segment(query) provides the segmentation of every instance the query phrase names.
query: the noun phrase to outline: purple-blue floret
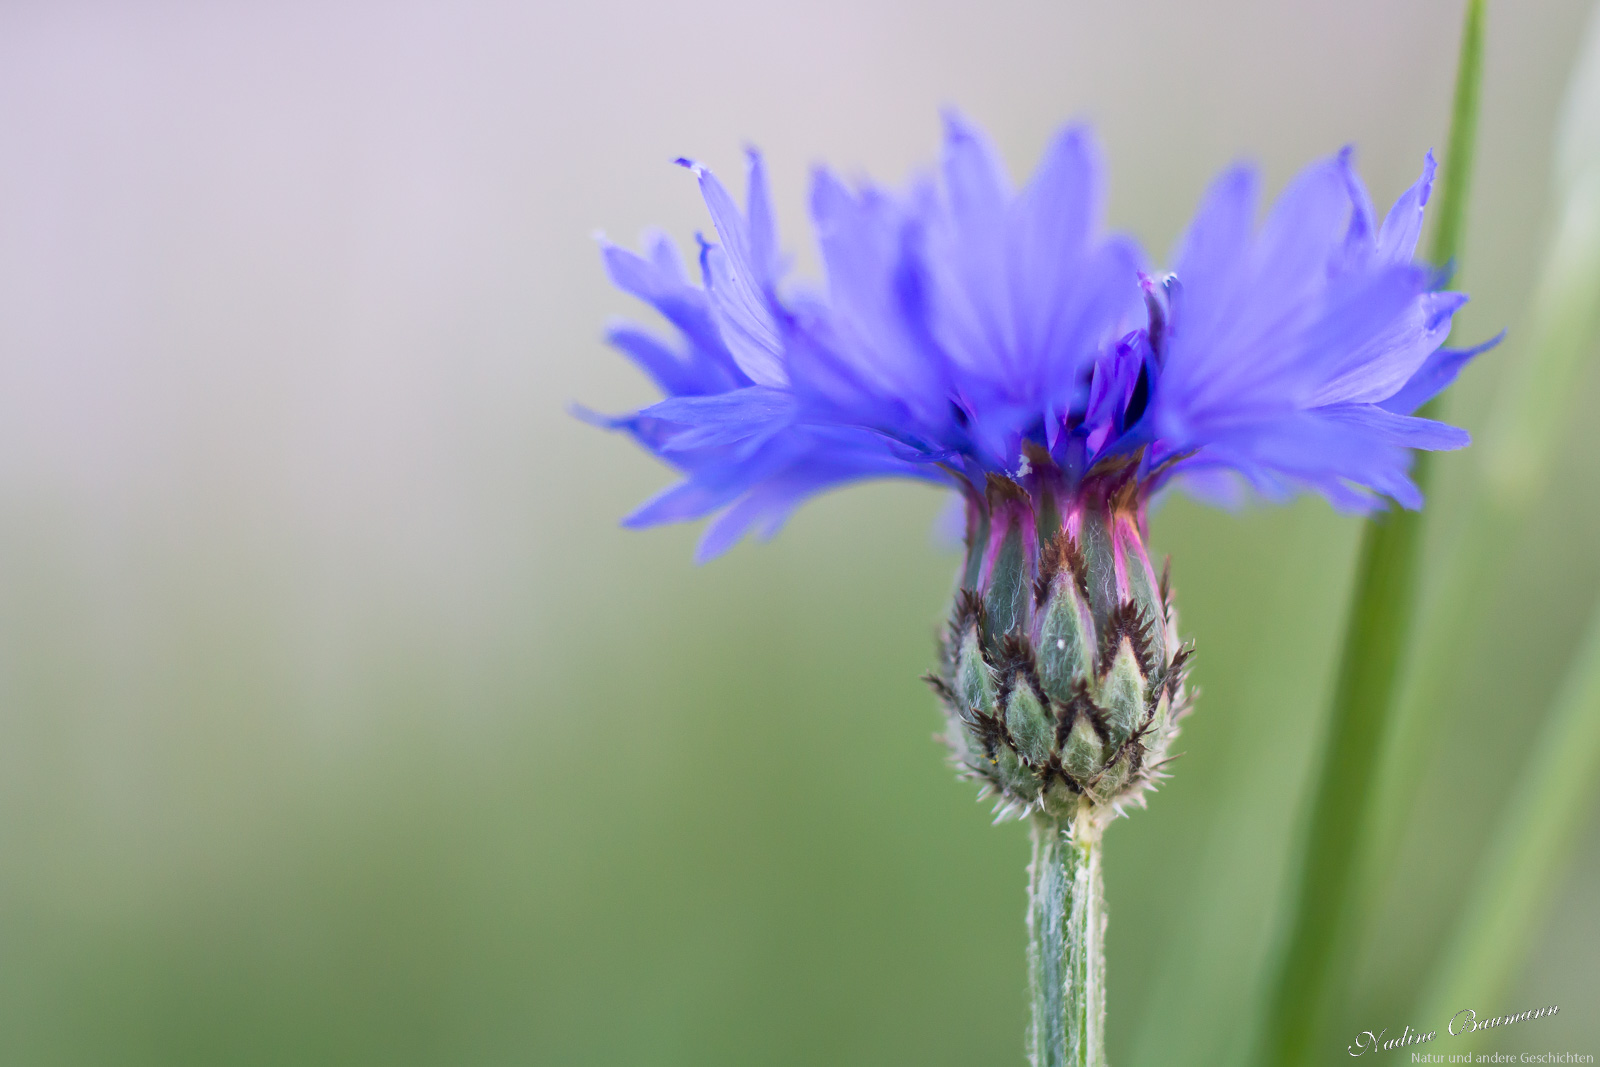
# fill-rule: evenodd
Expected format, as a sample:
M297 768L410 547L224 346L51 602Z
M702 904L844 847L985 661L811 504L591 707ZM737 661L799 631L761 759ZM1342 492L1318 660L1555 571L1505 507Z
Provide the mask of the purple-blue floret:
M1090 131L1073 125L1056 136L1027 186L1014 191L987 139L957 116L947 116L942 167L900 192L847 184L822 167L813 173L810 206L827 281L821 291L787 283L762 158L751 151L745 210L709 171L689 161L715 224L716 241L700 240L698 285L667 238L652 236L642 256L608 244L602 254L614 284L655 307L678 334L673 343L631 326L614 327L607 338L651 377L666 399L628 415L591 420L627 432L684 477L624 520L633 527L717 515L699 546L701 559L722 553L751 528L770 536L798 504L815 493L864 478L908 476L981 496L990 475L1021 479L1033 467L1052 464L1069 487L1133 465L1143 498L1173 481L1205 499L1232 503L1253 492L1277 501L1309 488L1347 512L1423 502L1408 474L1413 450L1462 448L1466 432L1414 414L1482 350L1441 348L1466 295L1437 289L1438 273L1413 258L1434 174L1434 159L1379 223L1348 149L1301 172L1257 226L1259 180L1253 168L1237 165L1216 179L1163 274L1152 270L1133 241L1105 231L1105 167Z

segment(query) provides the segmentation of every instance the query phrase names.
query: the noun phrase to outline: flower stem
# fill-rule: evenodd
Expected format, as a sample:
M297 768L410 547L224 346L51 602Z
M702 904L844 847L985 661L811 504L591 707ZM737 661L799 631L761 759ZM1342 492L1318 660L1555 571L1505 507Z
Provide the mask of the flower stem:
M1085 805L1069 824L1040 814L1033 820L1033 856L1030 871L1028 926L1030 935L1029 958L1032 1016L1029 1039L1031 1063L1036 1067L1104 1067L1104 953L1105 915L1100 856L1100 825Z

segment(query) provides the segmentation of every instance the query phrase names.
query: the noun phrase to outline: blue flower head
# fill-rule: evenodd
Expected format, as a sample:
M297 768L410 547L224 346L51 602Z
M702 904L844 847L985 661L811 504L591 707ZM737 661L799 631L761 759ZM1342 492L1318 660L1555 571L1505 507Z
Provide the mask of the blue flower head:
M966 495L972 516L1014 496L1069 518L1084 502L1113 497L1140 516L1150 495L1172 481L1209 500L1235 501L1251 491L1274 500L1310 488L1343 510L1369 511L1391 499L1415 509L1422 497L1407 474L1412 450L1465 446L1464 431L1413 415L1479 351L1441 349L1464 294L1436 290L1437 273L1412 259L1435 169L1430 153L1421 176L1379 223L1348 149L1301 172L1258 226L1259 179L1251 167L1237 166L1217 178L1172 257L1170 274L1153 271L1133 242L1104 229L1105 169L1091 133L1075 125L1056 135L1027 186L1014 190L984 136L950 115L940 168L901 191L845 183L825 168L813 173L810 206L827 282L821 290L787 283L764 168L752 151L744 210L710 172L690 161L716 228L716 241L700 240L697 285L667 239L651 237L643 256L606 244L602 254L614 283L655 307L678 333L671 344L631 326L616 326L608 339L651 376L666 398L629 415L592 420L623 431L683 473L683 479L627 517L631 526L716 516L700 546L701 558L717 555L752 527L768 535L810 494L863 477L908 477L950 485Z

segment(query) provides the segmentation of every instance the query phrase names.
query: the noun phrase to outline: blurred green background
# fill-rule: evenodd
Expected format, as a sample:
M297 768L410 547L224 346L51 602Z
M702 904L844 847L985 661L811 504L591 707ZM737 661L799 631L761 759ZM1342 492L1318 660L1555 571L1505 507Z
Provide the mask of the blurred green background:
M804 274L816 261L803 226L804 168L817 159L894 181L935 157L940 104L958 104L991 130L1018 176L1062 120L1092 118L1113 164L1112 221L1165 250L1213 172L1242 153L1260 159L1274 188L1308 160L1354 141L1376 200L1392 201L1443 137L1459 27L1457 2L992 3L192 4L67 2L0 9L0 1062L8 1064L1020 1064L1026 830L990 819L945 766L934 702L921 684L956 560L930 532L943 501L925 487L871 484L816 501L776 540L695 568L692 528L631 534L615 521L668 476L628 444L568 418L570 400L616 411L650 398L643 380L598 340L609 315L646 316L605 282L590 233L629 243L650 223L687 242L707 222L674 156L690 153L736 179L745 140L767 150L785 229ZM1173 499L1153 518L1154 547L1170 553L1202 697L1172 783L1108 836L1110 1051L1117 1064L1237 1063L1266 959L1342 616L1358 525L1316 501L1228 516ZM1359 992L1338 1032L1438 1023L1407 1016L1600 585L1600 423L1579 418L1553 489L1512 544L1488 626L1462 649L1400 868L1361 956ZM1552 130L1588 5L1564 0L1491 9L1479 164L1467 240L1465 337L1512 332L1453 392L1451 415L1474 430L1511 361L1546 230ZM1561 889L1499 1011L1559 1003L1561 1015L1500 1033L1491 1047L1600 1053L1600 821L1592 811ZM1470 451L1440 461L1432 531L1441 544L1475 469Z

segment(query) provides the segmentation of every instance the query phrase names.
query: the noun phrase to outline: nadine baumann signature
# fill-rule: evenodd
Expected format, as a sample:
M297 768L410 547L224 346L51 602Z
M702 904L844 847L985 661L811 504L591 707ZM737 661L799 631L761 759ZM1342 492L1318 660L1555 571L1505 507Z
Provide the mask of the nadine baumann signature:
M1480 1018L1475 1010L1468 1008L1456 1013L1447 1023L1446 1030L1450 1036L1461 1036L1478 1031L1556 1015L1560 1008L1554 1005L1511 1014ZM1388 1029L1361 1032L1348 1048L1349 1056L1358 1057L1370 1052L1391 1051L1431 1042L1438 1036L1437 1031L1420 1032L1407 1025L1398 1037L1387 1037Z

